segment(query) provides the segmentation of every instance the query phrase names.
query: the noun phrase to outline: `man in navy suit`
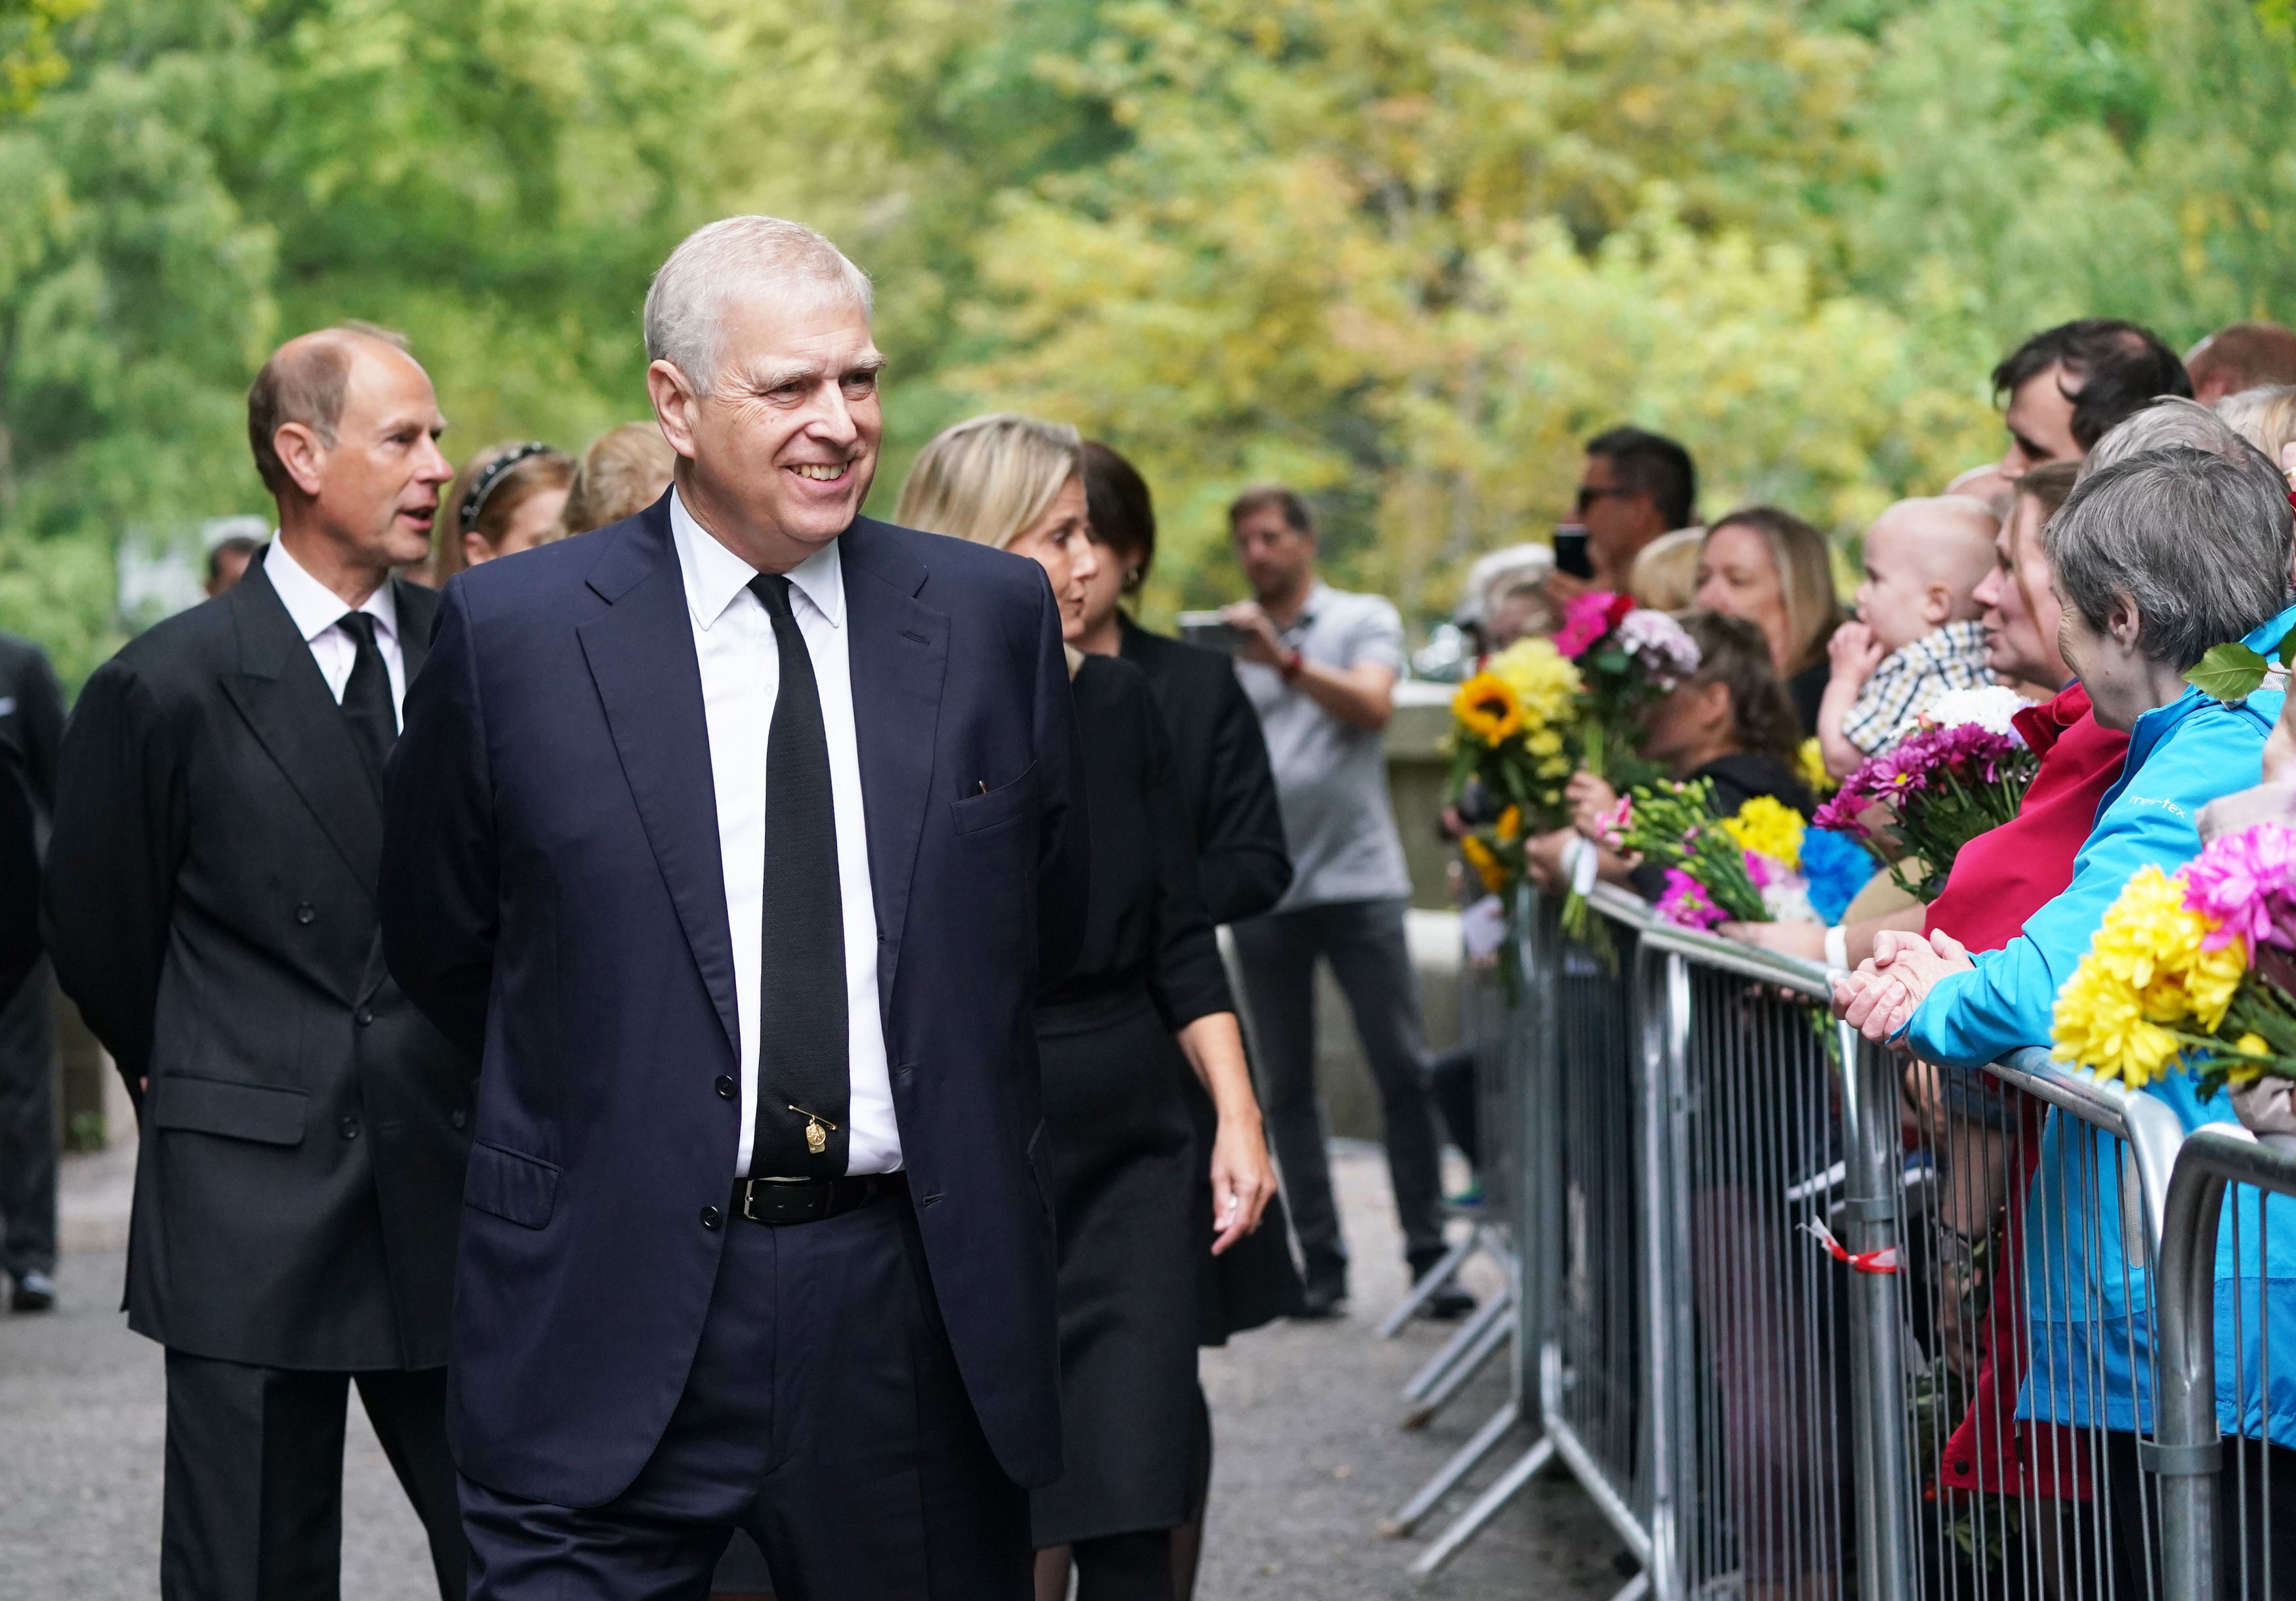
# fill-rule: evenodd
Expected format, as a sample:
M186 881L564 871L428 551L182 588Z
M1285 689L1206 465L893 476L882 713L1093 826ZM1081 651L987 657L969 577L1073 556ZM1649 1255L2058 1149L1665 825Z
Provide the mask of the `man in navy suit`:
M1060 1473L1053 1242L1030 1009L1082 924L1086 850L1070 688L1053 596L1033 562L859 517L882 434L867 279L817 234L767 218L734 218L697 231L658 273L644 308L652 403L677 460L672 491L638 517L457 577L390 764L381 914L390 968L418 1006L484 1056L455 1291L448 1416L473 1556L473 1598L697 1597L736 1526L758 1538L782 1601L1028 1596L1027 1488Z

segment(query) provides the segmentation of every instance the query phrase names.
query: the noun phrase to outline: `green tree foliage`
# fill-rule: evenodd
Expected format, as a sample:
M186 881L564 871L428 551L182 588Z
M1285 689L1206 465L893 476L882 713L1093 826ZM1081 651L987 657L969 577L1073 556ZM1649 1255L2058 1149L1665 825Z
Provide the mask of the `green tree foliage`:
M2292 30L2276 0L0 0L0 97L25 108L0 125L0 623L47 639L76 677L113 645L111 552L122 534L265 506L242 439L244 385L283 333L352 316L406 328L440 386L454 454L523 434L570 445L644 408L636 309L649 273L686 229L739 209L799 216L833 234L880 282L879 340L894 359L882 509L922 439L972 408L1020 405L1071 420L1138 456L1158 487L1170 546L1153 604L1229 593L1219 507L1240 482L1282 474L1321 497L1341 567L1430 612L1475 551L1542 530L1562 513L1587 432L1627 419L1679 433L1706 470L1708 508L1761 497L1851 532L1892 496L1929 489L1997 448L1984 373L2009 342L2042 323L2094 311L2142 317L2179 343L2237 316L2296 316Z

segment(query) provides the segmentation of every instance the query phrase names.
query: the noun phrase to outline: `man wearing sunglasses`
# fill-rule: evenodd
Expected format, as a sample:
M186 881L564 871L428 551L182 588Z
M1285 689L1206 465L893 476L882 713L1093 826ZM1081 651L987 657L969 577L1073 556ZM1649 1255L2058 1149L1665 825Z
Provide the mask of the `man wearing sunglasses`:
M1560 605L1591 589L1625 591L1636 555L1664 533L1692 525L1695 517L1696 481L1694 465L1687 451L1672 439L1624 425L1597 436L1588 443L1576 503L1576 521L1586 529L1585 552L1592 575L1558 571L1549 580L1549 595Z

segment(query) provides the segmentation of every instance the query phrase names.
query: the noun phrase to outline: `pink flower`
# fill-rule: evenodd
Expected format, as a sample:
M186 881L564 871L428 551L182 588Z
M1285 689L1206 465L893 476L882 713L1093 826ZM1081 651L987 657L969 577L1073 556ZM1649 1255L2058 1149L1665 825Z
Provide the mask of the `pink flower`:
M2296 828L2269 821L2214 840L2183 871L2186 907L2218 924L2203 940L2204 949L2217 950L2237 937L2246 937L2252 946L2267 943L2296 950Z
M1681 868L1669 868L1665 874L1665 889L1655 907L1660 915L1679 926L1702 930L1710 929L1726 920L1726 915L1712 900L1700 883Z
M1566 657L1576 661L1607 635L1632 607L1632 597L1605 591L1587 591L1567 604L1564 624L1553 637L1555 648Z

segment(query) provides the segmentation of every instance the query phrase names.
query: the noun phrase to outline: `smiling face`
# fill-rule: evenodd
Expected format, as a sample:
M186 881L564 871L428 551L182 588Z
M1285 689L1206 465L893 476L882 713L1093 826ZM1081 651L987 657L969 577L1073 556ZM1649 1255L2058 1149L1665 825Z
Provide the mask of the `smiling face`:
M698 521L743 560L765 571L787 571L844 531L858 514L875 471L882 427L877 380L884 360L873 343L866 312L858 304L828 292L773 289L731 299L722 315L717 373L709 394L697 395L693 380L670 361L656 361L649 370L648 385L664 435L676 454L679 493Z
M1011 554L1034 560L1044 568L1061 611L1063 640L1073 644L1087 631L1088 603L1104 564L1112 567L1114 562L1090 540L1085 487L1080 475L1068 479L1044 513L1013 538L1004 548Z
M1744 523L1725 523L1710 532L1700 552L1694 602L1698 606L1758 625L1769 642L1775 664L1783 674L1789 665L1792 643L1788 637L1788 618L1783 583L1767 540L1759 530Z

